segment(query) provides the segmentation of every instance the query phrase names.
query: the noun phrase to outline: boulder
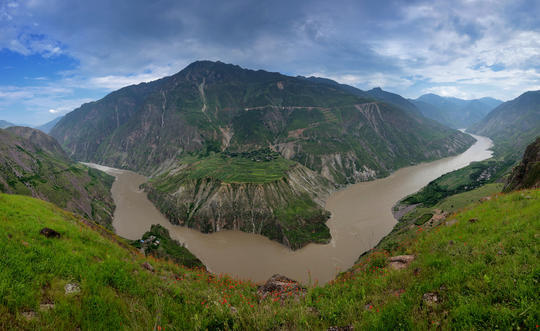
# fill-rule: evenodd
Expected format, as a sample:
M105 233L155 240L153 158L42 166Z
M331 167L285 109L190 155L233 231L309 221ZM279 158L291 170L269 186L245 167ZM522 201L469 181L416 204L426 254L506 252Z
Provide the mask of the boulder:
M395 270L398 270L406 268L415 258L415 256L413 255L402 255L398 256L390 257L388 267Z
M69 283L65 285L64 290L65 288L65 293L66 295L80 292L81 290L79 285L75 283Z
M43 235L48 238L59 238L62 236L58 232L52 229L45 227L40 232L41 235Z
M423 300L427 305L432 306L437 304L438 302L439 304L439 299L437 293L428 292L423 295Z
M263 300L268 296L272 295L272 296L281 298L282 300L289 296L293 295L296 297L300 295L305 295L306 289L300 285L297 281L291 279L283 275L275 274L263 285L259 286L257 292L261 300Z
M154 272L154 269L152 265L147 262L144 262L142 265L143 268L149 270L150 272Z

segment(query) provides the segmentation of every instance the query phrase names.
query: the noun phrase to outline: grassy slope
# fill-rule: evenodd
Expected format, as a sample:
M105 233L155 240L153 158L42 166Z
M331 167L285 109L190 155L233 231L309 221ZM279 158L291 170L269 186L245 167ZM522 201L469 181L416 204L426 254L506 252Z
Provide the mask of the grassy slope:
M454 212L476 202L481 201L481 199L492 195L501 192L504 184L500 183L489 183L473 190L460 193L446 197L434 205L432 206L417 206L412 211L402 216L401 220L406 222L415 220L417 225L429 220L436 210L449 213ZM429 218L423 215L431 215Z
M426 329L430 328L487 329L534 328L540 319L538 292L538 233L540 229L540 189L496 196L489 201L473 205L454 216L459 221L451 226L440 226L431 229L413 226L391 250L376 249L361 258L351 270L326 286L310 288L304 299L279 301L271 297L257 304L256 289L253 284L210 275L197 269L193 270L160 260L144 258L128 247L125 242L104 230L106 237L79 222L73 215L62 211L48 203L22 196L0 195L0 267L0 328L93 329L152 329L158 326L168 329L234 328L239 329L273 329L277 328L322 329L332 325L354 325L356 329ZM385 269L387 255L413 254L418 257L408 268L398 271ZM47 239L37 233L45 225L62 233L62 239ZM82 292L66 296L62 288L68 282L79 282ZM441 302L430 307L421 298L427 292L436 292ZM38 318L27 322L21 313L28 310L38 311ZM40 302L55 302L53 310L39 312ZM157 269L152 274L140 267L146 259ZM475 223L467 222L471 218L479 218Z

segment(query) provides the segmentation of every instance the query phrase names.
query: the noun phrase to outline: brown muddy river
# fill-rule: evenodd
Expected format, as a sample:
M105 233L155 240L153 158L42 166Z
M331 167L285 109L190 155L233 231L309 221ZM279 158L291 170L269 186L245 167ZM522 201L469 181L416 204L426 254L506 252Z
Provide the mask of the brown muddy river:
M491 140L485 137L474 136L478 141L465 152L457 156L400 169L388 177L369 182L364 182L352 185L331 195L326 202L326 209L333 213L328 223L333 240L327 245L311 244L298 251L291 251L285 247L262 236L234 231L223 231L211 234L203 234L195 230L170 224L139 189L139 185L147 180L144 176L128 171L92 165L116 177L112 192L116 204L113 225L118 235L131 239L138 239L149 229L151 224L160 224L168 228L173 238L185 244L207 267L212 273L225 273L241 279L250 279L257 282L263 282L276 272L305 283L325 283L333 279L338 272L348 269L363 252L372 248L392 229L396 222L391 212L393 205L402 198L418 190L434 179L445 173L464 167L473 161L479 161L491 157Z

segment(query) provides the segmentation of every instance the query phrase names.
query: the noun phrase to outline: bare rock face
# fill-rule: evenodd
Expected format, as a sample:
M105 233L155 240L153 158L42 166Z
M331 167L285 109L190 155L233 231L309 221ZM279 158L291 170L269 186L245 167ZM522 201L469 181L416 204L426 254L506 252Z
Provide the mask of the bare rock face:
M52 229L45 227L40 231L40 235L41 234L48 238L59 238L62 236L58 232Z
M402 255L398 256L390 257L388 267L395 270L398 270L406 268L415 258L415 256L413 255Z
M257 292L261 300L261 301L270 296L270 297L279 298L283 300L287 297L293 295L297 297L306 294L306 288L302 287L298 282L287 277L279 274L274 274L263 286L259 286Z

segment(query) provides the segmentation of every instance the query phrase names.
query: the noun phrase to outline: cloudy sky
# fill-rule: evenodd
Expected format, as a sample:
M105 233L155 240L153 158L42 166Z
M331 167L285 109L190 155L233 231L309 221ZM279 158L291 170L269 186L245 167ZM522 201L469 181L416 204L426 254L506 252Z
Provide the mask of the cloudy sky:
M505 100L514 98L527 90L540 90L540 0L483 1L469 0L387 1L383 0L367 1L362 0L340 1L319 0L303 1L219 0L213 1L119 0L0 0L0 119L27 124L41 124L73 109L85 102L98 99L114 89L176 73L188 64L199 59L219 60L248 68L282 72L289 75L323 76L364 89L379 86L412 99L429 92L468 99L489 96Z

